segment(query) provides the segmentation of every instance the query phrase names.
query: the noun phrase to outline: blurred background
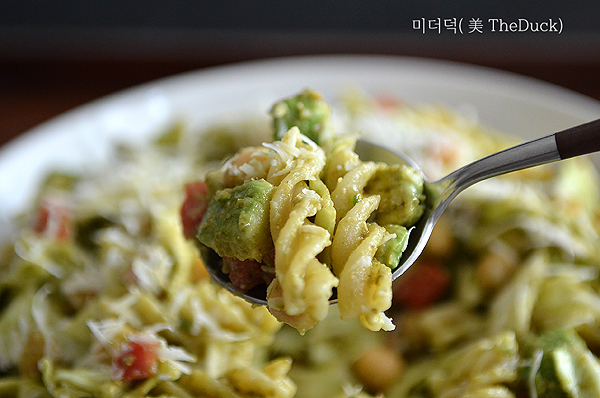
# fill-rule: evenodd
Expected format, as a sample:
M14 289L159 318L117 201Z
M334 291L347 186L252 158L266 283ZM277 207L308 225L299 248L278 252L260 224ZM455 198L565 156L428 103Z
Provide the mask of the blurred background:
M0 3L0 145L53 116L110 93L162 77L193 70L237 62L274 57L319 54L378 54L412 56L458 61L497 68L537 78L600 99L600 3L590 2L580 5L562 1L535 2L530 0L494 2L422 0L418 2L379 0L318 1L232 0L203 1L117 0L10 0Z

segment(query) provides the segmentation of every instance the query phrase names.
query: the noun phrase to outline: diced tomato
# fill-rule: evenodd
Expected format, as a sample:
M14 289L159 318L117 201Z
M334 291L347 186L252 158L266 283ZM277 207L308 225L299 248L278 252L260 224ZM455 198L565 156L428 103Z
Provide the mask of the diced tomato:
M33 229L38 235L45 235L60 240L66 240L71 234L72 228L71 215L69 210L66 205L57 199L51 198L45 198L40 203L35 221L34 220Z
M242 292L246 292L252 288L267 282L268 276L262 269L262 264L253 260L240 260L233 258L223 258L224 264L229 271L229 277L233 285Z
M441 160L443 165L451 165L459 160L460 152L458 146L452 142L445 143L441 143L437 145L432 145L427 148L428 155L429 157Z
M128 286L138 286L139 284L139 280L134 271L132 267L129 267L123 274L122 279L125 285Z
M156 374L158 363L157 349L159 344L150 340L142 339L133 339L122 345L120 354L112 361L114 366L120 379L127 382L146 379Z
M197 181L185 185L185 197L181 209L181 219L184 231L184 235L188 240L195 236L197 227L201 223L206 211L208 204L208 191L207 184L203 181Z
M39 207L37 217L35 220L33 228L36 233L41 235L42 234L43 234L47 227L50 216L50 212L48 208L43 205Z
M398 98L392 95L387 95L383 94L378 96L375 99L378 106L383 110L391 110L399 107L402 105L402 101Z
M400 277L394 285L393 296L394 303L411 310L421 310L431 305L441 298L446 292L450 283L450 276L448 270L437 261L429 259L425 259L413 265L410 273Z

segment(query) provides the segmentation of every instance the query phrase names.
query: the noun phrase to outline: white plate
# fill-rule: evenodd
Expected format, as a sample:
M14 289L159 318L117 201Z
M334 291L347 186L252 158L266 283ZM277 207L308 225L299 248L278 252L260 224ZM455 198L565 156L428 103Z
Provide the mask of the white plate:
M503 131L530 139L600 117L600 103L571 91L535 80L495 70L448 62L412 58L371 56L317 56L259 61L202 70L160 80L118 93L78 108L46 122L0 149L0 241L9 229L9 219L29 205L29 200L45 171L56 167L70 169L100 161L104 158L115 141L138 142L158 131L174 119L183 118L196 127L235 113L265 113L274 101L310 86L332 99L345 86L353 84L373 93L392 93L412 102L434 102L457 108L468 107L475 110L483 123Z

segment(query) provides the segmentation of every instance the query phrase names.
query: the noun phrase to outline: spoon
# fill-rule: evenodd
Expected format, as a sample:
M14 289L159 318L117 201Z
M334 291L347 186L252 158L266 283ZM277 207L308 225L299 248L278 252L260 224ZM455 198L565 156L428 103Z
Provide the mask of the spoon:
M452 200L463 190L480 181L500 175L552 162L600 151L600 119L551 134L504 150L475 161L436 181L430 181L423 175L426 200L426 211L418 222L412 227L407 247L403 253L398 266L393 272L392 279L397 279L415 262L422 252L437 221ZM202 258L210 275L222 286L231 292L254 304L266 305L266 287L262 285L244 293L237 290L231 283L227 275L221 271L221 259L213 250L203 247L201 251ZM355 151L363 161L376 161L391 164L407 164L416 169L420 170L417 164L405 154L393 152L383 147L364 140L358 140ZM337 301L335 295L330 300L331 304Z

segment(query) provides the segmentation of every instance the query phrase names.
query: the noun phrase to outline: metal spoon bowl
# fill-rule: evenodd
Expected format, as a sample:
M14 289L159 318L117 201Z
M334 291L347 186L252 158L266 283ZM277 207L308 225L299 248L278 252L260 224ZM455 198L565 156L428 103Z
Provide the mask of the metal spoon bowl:
M426 200L426 210L423 216L411 230L408 245L392 275L393 280L402 275L416 260L420 256L430 237L434 226L450 202L463 190L480 181L503 174L573 157L600 151L600 119L598 119L503 150L471 163L457 170L437 181L429 181L424 175ZM221 261L218 255L208 248L201 248L201 255L209 273L219 284L231 292L254 304L266 305L266 286L261 286L244 293L237 290L221 269ZM416 169L421 169L413 160L403 154L393 152L381 146L359 139L356 146L356 152L363 161L379 161L391 164L407 164ZM334 303L338 301L335 292L329 302Z

